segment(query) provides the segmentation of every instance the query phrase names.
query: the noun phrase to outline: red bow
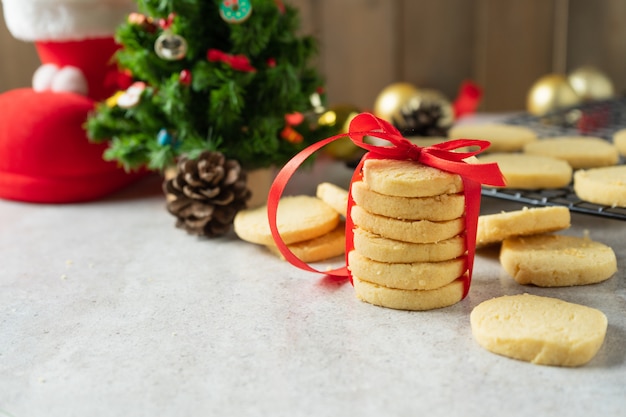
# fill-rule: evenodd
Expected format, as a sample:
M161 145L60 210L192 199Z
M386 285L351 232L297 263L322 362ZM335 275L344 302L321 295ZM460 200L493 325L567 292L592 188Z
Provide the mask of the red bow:
M291 252L280 236L276 221L279 200L290 178L301 164L315 152L334 140L347 136L358 146L369 151L363 158L353 174L352 183L362 179L362 168L366 159L384 159L411 160L449 172L458 174L463 178L466 206L465 220L466 222L465 235L467 247L468 271L464 297L468 292L472 274L475 250L477 222L480 210L481 184L505 186L504 179L496 163L476 164L467 163L464 159L476 155L486 149L490 143L482 140L460 139L448 141L428 147L419 147L403 137L393 125L368 113L361 113L351 121L348 133L334 136L310 145L290 160L278 173L270 189L268 200L268 218L273 238L278 248L287 261L304 270L334 276L351 278L349 270L346 266L330 271L320 271L303 262ZM349 253L353 248L353 224L350 214L353 203L350 191L349 194L346 221L346 260ZM365 136L371 136L386 140L391 146L380 146L364 142ZM462 152L455 151L466 147L478 147L477 151Z
M246 56L242 54L234 55L226 53L217 49L210 49L207 53L207 57L208 61L213 62L222 62L228 65L233 69L238 71L247 72L256 72L256 70L251 64L249 60Z

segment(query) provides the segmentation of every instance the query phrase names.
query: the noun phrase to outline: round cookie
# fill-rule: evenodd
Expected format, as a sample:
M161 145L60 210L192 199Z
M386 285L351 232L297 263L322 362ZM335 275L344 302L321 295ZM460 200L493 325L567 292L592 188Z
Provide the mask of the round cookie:
M276 224L283 241L287 244L309 240L323 235L336 228L340 220L339 214L326 203L314 196L297 196L283 197L278 204ZM257 208L239 211L235 217L233 224L236 234L243 240L254 243L266 245L273 245L274 241L270 230L266 205Z
M502 242L506 238L517 236L524 236L556 231L569 228L571 223L571 216L568 208L561 206L551 206L547 207L531 208L525 207L519 210L479 216L477 228L477 247L482 247L490 244Z
M612 137L614 146L618 149L618 151L622 156L626 156L626 127L625 129L621 129L614 133L613 138Z
M353 284L357 297L363 301L376 305L389 308L403 310L422 311L436 309L450 306L457 303L463 298L464 288L464 283L462 279L458 279L442 287L431 290L407 290L390 288L382 286L363 280L356 276L353 276Z
M617 270L617 263L614 251L608 246L587 238L559 235L546 234L532 236L509 238L503 241L500 252L500 262L505 271L511 275L519 284L531 284L542 287L557 287L583 285L596 283L609 279Z
M403 242L386 238L357 227L354 231L354 248L362 255L376 261L390 263L438 262L453 259L463 255L466 251L466 244L464 236L458 235L446 240L435 243L417 243Z
M430 290L442 287L462 276L467 271L467 264L465 256L446 261L436 262L392 263L378 262L363 256L354 249L348 255L348 263L351 273L371 283L390 288L413 290Z
M477 139L489 141L492 144L487 148L486 152L512 152L521 150L527 144L537 141L537 134L532 130L522 126L518 126L494 123L489 124L465 125L453 126L449 131L448 135L450 139Z
M470 315L472 334L480 346L493 353L516 359L530 362L535 364L572 367L583 365L594 357L602 345L605 338L608 323L605 315L599 310L553 298L543 297L527 294L504 296L484 301L473 309Z
M355 203L369 212L392 218L411 220L419 220L442 221L455 219L464 215L465 209L465 199L463 194L442 194L438 196L415 198L388 196L373 191L362 181L352 183L352 196Z
M302 261L306 263L317 262L345 254L345 223L341 221L335 229L328 233L319 237L287 245L290 251ZM282 254L275 245L267 245L269 250L282 258Z
M363 180L371 190L384 195L402 197L428 197L443 194L455 194L463 191L463 182L459 175L446 172L433 167L423 165L417 162L408 160L369 159L364 162L363 169Z
M574 183L573 187L576 194L582 200L597 204L611 206L626 207L626 165L620 165L618 166L597 168L586 170L578 170L574 175Z
M616 165L619 159L619 155L616 147L604 139L593 137L552 137L542 139L524 146L524 153L532 155L539 155L551 157L566 161L573 169L582 169Z
M351 212L352 219L355 225L371 232L390 239L406 242L419 243L433 243L442 241L458 235L465 230L465 218L463 217L446 221L436 222L425 220L416 220L412 221L395 219L370 213L357 205L354 205Z
M559 188L567 186L571 182L572 176L572 167L565 161L550 157L517 153L494 153L482 156L478 158L480 163L495 162L497 163L506 181L506 188L531 189Z
M332 183L324 182L317 185L316 196L334 209L340 214L345 217L346 216L348 197L348 191Z

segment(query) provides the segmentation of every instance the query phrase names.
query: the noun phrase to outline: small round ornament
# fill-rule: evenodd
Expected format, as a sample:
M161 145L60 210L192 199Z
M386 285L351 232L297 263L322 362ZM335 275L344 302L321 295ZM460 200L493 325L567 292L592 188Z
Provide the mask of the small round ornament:
M172 145L174 141L174 139L173 135L164 128L163 128L161 129L160 129L157 135L157 141L160 146L163 146Z
M393 120L401 117L400 111L410 98L416 95L418 91L414 85L406 82L399 82L388 85L380 92L376 99L374 107L374 114L378 117L383 119L389 122L393 122Z
M179 74L179 80L181 84L185 86L189 86L192 82L192 80L193 80L191 71L187 69L183 69Z
M250 0L223 0L220 5L220 15L223 20L229 23L233 23L238 24L243 22L249 18L252 12L252 6Z
M527 109L531 114L538 115L543 115L549 112L565 107L573 106L581 102L581 98L575 91L564 74L553 73L542 76L534 83L529 92L527 98Z
M609 77L595 67L589 66L584 66L576 69L568 74L568 80L575 92L584 100L601 100L611 98L614 94L614 89L613 84Z
M155 53L162 59L170 61L175 61L183 59L187 53L188 45L186 39L179 35L167 30L159 36L156 41L154 47Z

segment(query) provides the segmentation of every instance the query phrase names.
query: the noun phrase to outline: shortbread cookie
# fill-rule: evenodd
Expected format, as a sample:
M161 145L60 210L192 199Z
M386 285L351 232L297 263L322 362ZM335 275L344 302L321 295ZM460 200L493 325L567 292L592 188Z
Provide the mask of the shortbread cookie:
M371 304L394 309L421 311L447 307L457 303L463 298L464 288L464 283L462 279L458 279L442 287L431 290L411 290L395 289L382 286L363 280L356 276L353 276L353 282L355 291L358 298Z
M345 222L340 222L336 228L330 232L317 238L312 239L287 245L288 249L303 262L308 263L317 262L345 254ZM283 257L276 245L267 245L268 249L273 253L281 257Z
M357 227L354 231L354 248L362 255L376 261L390 263L438 262L454 259L462 255L466 252L466 242L464 236L458 235L446 240L435 243L412 243L389 239L372 233Z
M502 124L492 123L490 124L468 125L453 126L449 131L448 135L450 139L477 139L489 141L492 144L487 148L486 152L511 152L521 150L527 144L537 141L537 134L532 130L526 127Z
M613 138L612 137L614 146L618 149L618 151L622 156L626 156L626 129L622 129L614 133Z
M357 181L352 184L352 196L355 203L369 212L392 218L411 220L419 220L442 221L455 219L464 215L465 209L465 201L464 194L445 194L429 197L413 198L388 196L372 191L363 181Z
M556 231L569 228L571 223L571 217L569 209L563 206L551 206L547 207L531 208L525 207L519 210L479 216L477 228L477 247L485 246L490 244L502 242L506 238L517 236L524 236Z
M617 270L617 263L614 251L608 246L587 238L559 235L546 234L532 236L509 238L503 241L500 253L500 262L505 271L511 275L519 284L531 284L542 287L559 287L592 284L606 280L615 274Z
M619 166L596 168L587 170L579 170L574 175L574 190L577 196L582 200L597 204L612 206L626 207L626 165L619 165Z
M324 182L317 185L316 196L334 209L340 214L345 217L346 216L348 197L348 191L334 184Z
M372 191L389 196L408 197L428 197L443 194L455 194L463 191L463 182L459 175L446 172L433 167L423 165L415 161L403 160L375 159L369 159L364 162L363 175L364 181Z
M309 240L324 235L337 227L340 220L339 214L330 206L316 197L308 196L292 196L281 198L278 207L276 224L283 241L287 244ZM273 246L274 242L269 225L267 210L267 204L254 209L243 210L237 213L233 223L236 234L243 240L254 243Z
M355 225L386 238L407 242L418 243L430 243L439 242L448 239L457 235L464 231L465 227L465 218L463 217L446 221L436 222L425 220L403 220L395 219L370 213L357 205L354 205L351 212L352 219Z
M485 301L474 308L470 316L472 333L479 345L493 353L536 364L573 367L583 365L591 360L602 346L607 330L607 319L603 312L596 309L563 301L558 299L525 294L495 298Z
M480 163L496 162L505 178L506 188L533 189L558 188L567 186L571 182L572 174L572 168L567 162L559 159L545 156L524 154L520 153L495 153L482 156L478 158Z
M368 258L353 250L348 255L348 265L351 273L371 283L391 288L411 290L430 290L442 287L462 276L467 271L467 264L465 256L446 261L436 262L392 263L379 262Z
M524 151L526 154L546 156L564 160L574 169L582 169L616 165L619 159L619 155L616 147L609 142L601 138L591 137L552 137L542 139L524 146Z

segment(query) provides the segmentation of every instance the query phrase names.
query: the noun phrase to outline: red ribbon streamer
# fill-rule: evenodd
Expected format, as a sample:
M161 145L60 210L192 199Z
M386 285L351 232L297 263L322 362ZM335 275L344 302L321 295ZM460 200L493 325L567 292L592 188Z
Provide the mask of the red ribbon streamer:
M293 265L307 271L338 277L347 277L352 281L349 269L345 266L329 271L320 271L303 262L291 252L280 236L276 220L279 202L289 180L303 162L321 148L334 141L347 136L358 146L369 151L364 156L355 170L351 183L362 179L362 167L366 159L382 159L411 160L461 176L464 184L465 202L465 235L467 251L468 267L463 298L467 295L471 281L475 251L477 222L480 210L481 184L487 184L495 186L505 186L504 178L496 163L476 164L467 163L464 159L477 155L487 148L491 143L482 140L460 139L448 141L428 147L419 147L403 137L393 125L368 113L361 113L351 121L348 133L334 136L315 143L306 148L291 159L278 173L270 189L268 197L268 218L273 239L284 258ZM353 233L354 225L350 215L353 203L350 186L346 220L346 265L349 252L353 249ZM363 140L367 135L388 141L391 145L383 146L367 143ZM458 151L468 147L478 147L478 150L463 152Z
M226 64L235 70L245 72L256 72L256 69L252 66L248 57L242 54L234 55L226 53L217 49L210 49L207 53L207 60L211 62L222 62Z

